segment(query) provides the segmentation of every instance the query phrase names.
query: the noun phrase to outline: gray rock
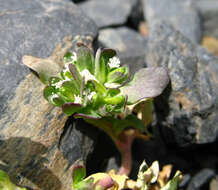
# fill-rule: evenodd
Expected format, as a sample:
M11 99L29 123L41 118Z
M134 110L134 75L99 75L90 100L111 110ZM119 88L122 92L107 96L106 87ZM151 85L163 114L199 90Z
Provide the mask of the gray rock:
M198 190L204 185L210 181L214 176L215 178L215 172L213 170L209 169L205 168L207 169L204 169L197 173L192 179L189 184L187 188L187 190Z
M148 22L150 28L158 21L167 21L183 34L194 42L199 43L201 40L201 31L200 18L198 12L192 7L190 2L187 0L183 1L175 0L144 0L144 12L145 18Z
M124 24L127 20L134 6L137 2L137 0L111 0L106 2L101 0L91 0L80 4L79 7L83 10L85 14L94 20L98 27L104 27L109 26L120 25Z
M66 49L71 46L71 38L78 34L83 35L90 39L95 37L97 33L97 26L78 9L72 2L59 0L52 1L48 0L37 1L21 0L19 2L15 0L0 1L0 10L1 14L0 25L0 92L0 161L0 168L5 170L11 176L15 182L19 182L18 177L22 179L19 184L29 186L34 189L43 189L66 190L71 189L71 171L65 171L68 165L68 161L64 159L63 154L58 150L59 139L67 117L63 115L61 110L50 105L44 99L42 94L44 86L35 75L33 75L27 67L22 64L21 60L24 55L29 55L44 58L51 56L50 58L61 58L64 49L60 45L64 44ZM56 52L51 55L56 46Z
M133 30L126 27L118 27L120 28L113 29L111 28L107 29L103 29L99 31L99 35L98 40L101 46L114 49L118 51L118 55L121 60L122 65L123 64L127 64L129 66L131 74L134 73L141 68L145 66L144 60L146 43L146 39L141 36L140 34Z
M198 143L207 143L214 142L218 136L218 120L217 116L218 112L218 79L217 75L218 69L218 59L206 50L192 43L180 33L165 23L164 24L156 24L150 34L146 51L146 63L150 66L162 66L168 69L171 80L171 85L165 91L165 93L156 100L156 109L158 116L158 122L163 126L163 132L167 142L176 143L182 146Z
M210 36L218 38L218 2L217 0L193 0L193 6L197 8L199 10L201 17L202 15L203 21L203 34L209 36Z

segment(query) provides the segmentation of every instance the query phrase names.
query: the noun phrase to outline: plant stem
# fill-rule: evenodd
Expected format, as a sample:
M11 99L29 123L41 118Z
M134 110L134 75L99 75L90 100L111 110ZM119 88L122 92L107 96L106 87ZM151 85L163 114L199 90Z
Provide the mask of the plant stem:
M118 173L119 175L123 175L124 174L128 176L131 171L132 165L132 150L131 152L132 143L136 136L135 137L135 132L127 133L124 132L122 135L122 141L120 140L116 143L119 150L121 154L122 160L121 166Z

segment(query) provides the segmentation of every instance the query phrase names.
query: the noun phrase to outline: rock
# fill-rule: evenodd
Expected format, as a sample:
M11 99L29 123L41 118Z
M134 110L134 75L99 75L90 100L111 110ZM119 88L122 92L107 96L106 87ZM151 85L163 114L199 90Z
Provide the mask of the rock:
M79 6L84 12L88 16L94 20L98 27L102 28L103 27L111 26L120 25L124 24L127 20L134 6L137 2L137 0L113 0L107 1L107 3L104 2L106 1L98 0L91 0L80 4Z
M97 28L94 23L83 14L72 2L59 0L53 1L46 0L38 1L20 0L19 2L15 0L9 0L0 3L0 10L1 14L0 25L0 71L0 154L0 169L4 169L12 178L13 180L21 185L29 186L33 189L46 190L44 189L63 190L72 189L71 173L70 169L65 171L68 166L68 162L58 148L59 139L67 117L63 115L61 110L50 105L43 97L43 90L44 86L35 75L32 74L28 68L21 63L21 60L24 55L30 55L44 58L50 56L57 45L60 49L64 38L67 46L72 43L70 39L79 34L84 36L89 39L94 38L97 33ZM52 55L60 59L61 50Z
M154 26L150 34L146 51L146 63L150 66L162 66L168 69L171 80L171 83L162 95L155 101L158 124L163 125L162 132L165 137L165 139L168 143L177 144L180 146L185 146L193 144L211 143L216 141L218 134L218 120L217 116L218 112L218 80L217 75L218 69L217 58L202 47L192 43L180 33L165 23L161 24L159 23Z
M144 61L146 42L146 40L140 34L133 30L126 27L118 27L120 28L112 29L113 28L104 29L100 30L99 33L98 41L100 45L101 46L114 49L118 51L118 55L121 60L121 63L126 64L130 67L130 70L131 74L134 73L141 68L145 66Z
M62 134L59 145L60 149L63 154L64 158L68 160L68 166L70 167L73 163L79 159L83 158L83 161L87 161L87 158L90 157L94 150L95 146L95 141L96 143L99 137L99 130L95 127L94 127L87 123L82 119L75 119L71 116L67 122L66 122L63 133Z
M183 34L185 36L192 40L194 42L199 43L201 40L201 29L200 18L198 13L196 9L195 10L187 0L183 1L167 0L143 0L144 4L144 12L145 18L148 22L150 29L157 22L163 21L167 21Z
M201 17L202 15L203 21L203 33L204 35L213 37L218 38L218 19L217 21L218 13L218 1L216 0L206 0L208 1L202 0L192 0L193 6L199 10Z
M202 170L197 174L193 177L189 184L187 188L187 190L199 190L200 188L201 187L207 183L215 176L215 172L213 170L209 169L204 169Z

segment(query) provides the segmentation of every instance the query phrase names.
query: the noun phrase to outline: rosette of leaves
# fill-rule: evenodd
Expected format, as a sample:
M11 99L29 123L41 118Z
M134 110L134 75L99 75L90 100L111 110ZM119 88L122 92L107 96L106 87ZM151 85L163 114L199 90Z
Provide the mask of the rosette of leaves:
M62 108L63 112L68 115L72 115L77 118L81 118L105 131L112 139L121 153L123 162L120 172L128 174L131 168L131 145L134 139L146 130L145 126L151 121L152 111L152 98L161 94L164 89L169 82L169 78L166 70L160 67L144 68L135 73L133 79L128 82L129 70L127 66L120 66L120 62L115 50L109 49L98 49L95 56L89 48L81 44L76 52L70 52L66 53L61 63L53 60L34 58L30 59L30 56L23 56L23 63L35 71L38 75L40 79L46 86L44 90L44 96L47 101L53 105ZM133 108L142 114L141 120L134 114L132 114ZM144 102L141 106L137 106L140 102ZM135 130L126 130L130 127Z
M107 173L96 173L86 177L86 172L85 167L81 164L76 163L73 169L72 175L73 181L73 186L72 184L74 190L84 190L82 189L91 190L108 190L106 189L115 190L125 189L144 190L154 190L152 189L161 190L177 190L179 182L182 180L182 175L180 171L176 171L175 175L171 179L169 178L171 170L164 175L160 175L161 172L163 173L163 171L160 172L159 165L157 161L153 162L150 168L144 160L139 169L137 179L135 180L129 179L129 177L123 174L124 175L114 174L116 173L112 170Z
M9 176L4 171L0 170L0 190L26 190L26 188L22 188L15 185L11 182Z

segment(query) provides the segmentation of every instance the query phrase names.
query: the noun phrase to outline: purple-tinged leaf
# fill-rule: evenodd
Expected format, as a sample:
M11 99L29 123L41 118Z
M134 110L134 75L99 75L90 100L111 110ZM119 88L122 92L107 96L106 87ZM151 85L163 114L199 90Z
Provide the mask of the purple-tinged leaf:
M132 104L142 100L144 99L151 98L155 97L161 94L162 92L166 87L169 82L169 77L167 72L164 68L160 67L153 67L149 68L144 68L138 71L135 75L132 81L125 86L124 86L120 88L121 92L121 94L126 95L128 95L128 103Z
M53 60L48 58L47 59L43 59L35 57L29 56L23 56L22 60L23 64L27 66L31 69L35 71L39 76L40 80L45 84L48 85L50 77L57 77L59 72L61 72L61 71L63 67L59 64Z
M81 104L73 103L65 103L62 105L62 109L65 114L70 115L74 114L75 113L81 109L82 109L82 105Z
M77 90L81 91L80 90L81 86L81 82L82 78L79 72L74 64L69 64L69 67L68 65L71 74L74 80Z
M115 184L112 178L108 175L107 176L99 180L95 185L95 190L108 190L106 189L110 188Z
M77 112L74 116L75 118L79 118L88 119L98 120L102 117L99 116L96 116L88 114L78 113Z

